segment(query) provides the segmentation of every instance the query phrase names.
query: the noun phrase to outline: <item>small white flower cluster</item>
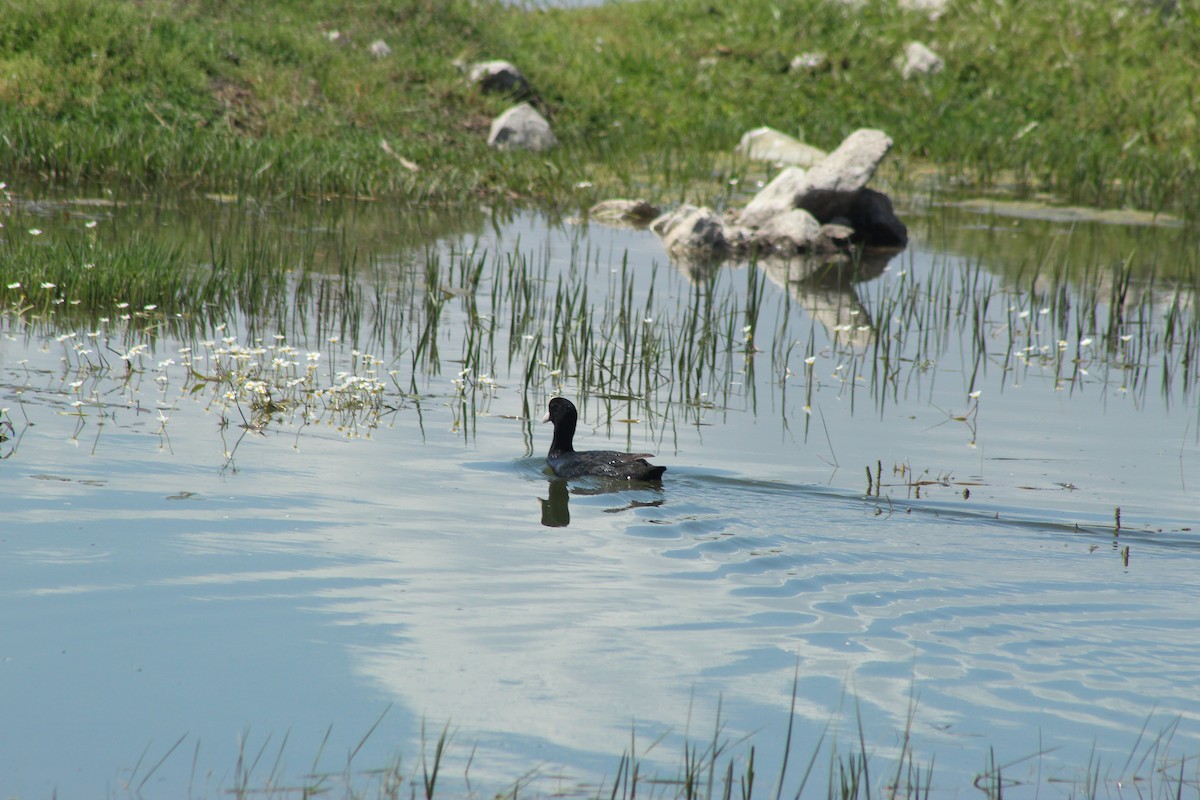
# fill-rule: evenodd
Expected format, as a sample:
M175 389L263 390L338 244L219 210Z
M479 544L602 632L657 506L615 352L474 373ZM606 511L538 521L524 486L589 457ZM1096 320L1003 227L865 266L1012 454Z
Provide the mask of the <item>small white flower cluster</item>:
M302 352L286 342L283 334L276 334L272 343L257 339L253 344L238 343L236 336L200 342L200 353L184 347L179 353L188 372L186 391L193 393L212 386L214 399L228 406L248 407L258 426L289 415L305 424L324 422L353 431L362 427L374 428L384 407L383 399L386 386L379 373L383 361L370 354L352 350L352 368L322 375L320 352Z

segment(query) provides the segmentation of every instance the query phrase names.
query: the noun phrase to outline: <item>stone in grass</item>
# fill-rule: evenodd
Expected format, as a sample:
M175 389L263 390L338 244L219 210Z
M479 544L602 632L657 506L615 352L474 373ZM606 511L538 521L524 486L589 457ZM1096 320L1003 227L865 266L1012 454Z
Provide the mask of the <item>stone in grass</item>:
M920 41L909 42L906 47L903 57L897 60L897 64L905 81L914 77L936 74L944 69L944 60Z
M524 75L510 62L502 60L492 60L472 63L467 71L469 81L478 86L483 92L505 94L522 99L530 94L530 86Z
M881 131L873 129L859 129L846 138L828 157L808 171L805 176L803 190L796 195L795 206L806 209L822 223L846 216L856 196L870 180L879 164L892 147L892 139Z
M827 156L824 151L809 145L770 127L759 127L744 134L735 150L750 159L807 167L814 165Z
M542 151L551 148L557 144L557 140L547 120L527 102L510 108L494 119L491 125L488 140L488 146L502 150L519 150Z
M793 58L789 65L789 71L794 72L817 72L825 69L829 67L830 63L826 54L821 52L806 52L798 55Z
M899 0L898 6L901 10L925 14L930 21L935 21L945 14L948 9L949 0Z

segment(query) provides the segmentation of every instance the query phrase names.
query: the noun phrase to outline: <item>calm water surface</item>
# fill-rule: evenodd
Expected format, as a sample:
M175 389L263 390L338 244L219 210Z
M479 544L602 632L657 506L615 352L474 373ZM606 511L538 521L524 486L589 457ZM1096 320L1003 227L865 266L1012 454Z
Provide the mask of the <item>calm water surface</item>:
M1107 340L1082 313L1087 286L1064 279L1065 303L1030 294L1029 243L1100 232L912 208L913 245L851 294L795 284L757 267L727 267L707 278L673 267L651 234L521 219L473 224L419 257L385 239L371 242L385 280L421 296L426 263L471 250L486 264L474 297L496 326L486 366L460 376L468 308L457 272L441 272L440 365L412 367L420 325L401 326L398 340L301 326L252 334L234 319L223 330L147 342L126 375L120 355L144 340L121 335L118 309L107 326L38 327L0 316L0 404L13 428L0 447L0 587L5 621L0 646L0 790L6 797L213 796L238 787L371 787L395 760L414 781L446 725L452 736L438 791L485 796L524 780L529 794L592 793L631 748L649 771L677 775L684 741L710 742L717 727L735 757L754 747L760 794L772 795L790 717L795 723L788 783L794 788L812 752L822 749L810 789L823 790L830 748L849 754L865 742L876 787L889 785L907 728L917 764L931 764L936 797L975 796L974 780L992 764L1002 764L1006 794L1065 797L1097 773L1106 795L1137 778L1141 795L1196 794L1200 733L1200 514L1197 392L1179 362L1182 345L1153 350L1172 294L1167 280L1156 283L1153 315ZM592 307L602 306L623 272L645 330L670 327L698 296L721 299L737 346L705 378L703 399L681 403L676 362L665 356L635 401L581 391L544 348L529 368L529 332L510 327L511 292L493 304L512 254L525 254L550 285L587 285ZM243 425L248 409L188 372L211 374L217 351L258 346L264 365L290 345L300 373L312 362L324 387L346 385L345 371L382 380L382 413L281 413L265 424ZM543 471L550 430L529 420L555 392L580 399L579 445L654 451L669 470L661 488L555 483ZM919 326L893 300L905 297L928 308ZM1145 230L1142 250L1178 232ZM1099 253L1094 263L1121 261L1128 252ZM533 324L549 342L552 320Z

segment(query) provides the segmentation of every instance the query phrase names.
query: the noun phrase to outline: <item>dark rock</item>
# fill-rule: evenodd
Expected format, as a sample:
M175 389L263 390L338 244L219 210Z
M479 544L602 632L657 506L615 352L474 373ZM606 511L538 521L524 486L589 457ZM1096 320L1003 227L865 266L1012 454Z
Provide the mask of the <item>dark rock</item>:
M882 193L868 188L860 191L854 199L847 211L846 215L850 226L855 232L855 240L869 246L902 248L907 245L907 227L896 217L891 200Z

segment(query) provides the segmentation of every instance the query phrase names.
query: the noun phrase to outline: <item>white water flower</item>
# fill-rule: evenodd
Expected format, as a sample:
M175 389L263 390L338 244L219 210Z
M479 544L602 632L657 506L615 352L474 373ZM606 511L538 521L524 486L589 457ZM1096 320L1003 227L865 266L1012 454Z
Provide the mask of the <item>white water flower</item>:
M12 290L17 289L21 287L21 283L19 282L15 282L7 284L7 289Z
M1080 340L1080 345L1085 347L1091 345L1093 342L1093 338L1088 337Z
M982 390L974 390L976 391L970 392L968 396L972 399L977 399L981 396Z
M43 282L40 284L42 289L51 289L56 288L56 284L52 282Z
M95 220L89 220L85 225L85 227L91 229L97 227L99 221Z
M41 235L43 231L36 228L32 228L28 231L31 236L37 236Z

